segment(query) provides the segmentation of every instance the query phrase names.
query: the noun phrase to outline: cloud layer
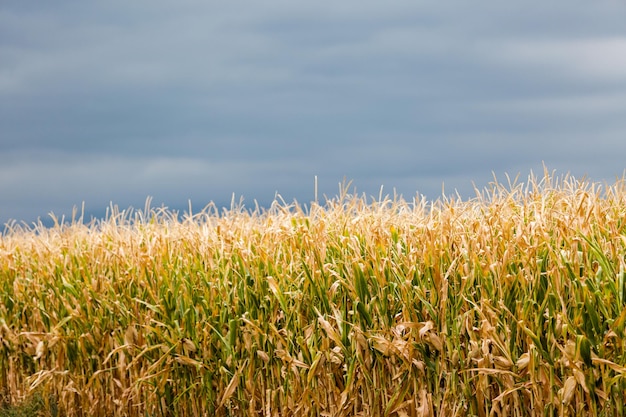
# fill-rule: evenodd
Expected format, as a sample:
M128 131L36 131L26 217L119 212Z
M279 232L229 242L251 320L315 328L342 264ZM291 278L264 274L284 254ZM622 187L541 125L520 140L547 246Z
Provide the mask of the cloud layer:
M0 7L0 223L12 218L29 222L50 212L66 213L83 201L92 213L102 213L111 201L121 206L142 207L147 195L173 208L186 208L188 198L199 207L210 201L227 206L233 194L268 205L278 191L286 200L311 201L314 176L319 178L320 194L334 195L342 178L352 180L358 191L378 196L381 184L410 198L419 193L435 200L443 187L471 196L474 184L484 187L496 174L541 172L543 163L559 172L609 181L623 174L626 151L626 7L620 2L557 1L510 4L491 1L430 3L401 0L388 4L372 1L317 2L305 5L286 1L246 2L146 1L85 3L73 1L15 3Z

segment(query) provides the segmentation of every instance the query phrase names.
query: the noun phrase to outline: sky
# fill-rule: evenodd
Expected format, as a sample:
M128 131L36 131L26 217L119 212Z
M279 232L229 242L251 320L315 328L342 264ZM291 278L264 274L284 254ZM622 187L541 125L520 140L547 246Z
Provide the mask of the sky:
M624 175L626 156L626 2L559 0L547 2L372 0L261 1L125 0L91 1L37 1L0 3L0 226L11 220L25 224L69 214L84 204L86 216L102 217L109 206L142 208L149 196L154 206L200 210L209 202L228 208L234 196L247 207L267 206L277 197L306 204L315 199L315 178L319 200L337 195L341 181L351 181L354 193L375 196L397 193L409 201L418 195L430 200L455 192L467 199L496 178L506 182L505 174L525 180L531 172L542 174L545 165L550 171L611 183Z

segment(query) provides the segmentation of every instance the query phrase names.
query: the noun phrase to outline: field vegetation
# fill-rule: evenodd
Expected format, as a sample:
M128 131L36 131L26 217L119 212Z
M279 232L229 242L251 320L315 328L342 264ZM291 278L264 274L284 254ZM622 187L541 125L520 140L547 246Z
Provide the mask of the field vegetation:
M532 176L525 182L494 183L471 199L443 197L435 201L358 195L342 185L339 196L306 206L278 201L266 210L236 207L220 212L212 204L200 212L181 215L165 209L121 210L112 208L105 220L85 224L81 221L58 222L54 227L8 225L0 239L0 410L36 398L40 415L63 416L490 416L623 415L626 392L626 189L623 181L608 185L545 174L542 178Z

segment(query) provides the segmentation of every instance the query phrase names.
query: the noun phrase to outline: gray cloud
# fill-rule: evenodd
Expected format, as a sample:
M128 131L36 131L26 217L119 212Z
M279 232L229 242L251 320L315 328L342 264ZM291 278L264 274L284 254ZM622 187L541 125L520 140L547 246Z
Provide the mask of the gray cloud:
M260 3L182 1L174 3L148 0L133 2L80 3L74 1L14 3L0 7L0 219L0 223L12 218L30 221L51 211L66 212L84 200L93 213L101 213L110 202L141 207L148 194L173 207L187 207L187 200L228 204L233 193L268 204L276 193L305 202L313 197L313 176L318 175L322 193L333 194L344 176L367 194L377 195L381 185L411 197L418 192L437 199L444 181L447 190L472 195L472 182L486 186L494 173L541 172L543 161L552 169L603 180L623 174L626 92L626 6L617 2L532 2L523 4L448 2L435 4L403 1L383 5L374 1L317 2L306 5L276 0Z

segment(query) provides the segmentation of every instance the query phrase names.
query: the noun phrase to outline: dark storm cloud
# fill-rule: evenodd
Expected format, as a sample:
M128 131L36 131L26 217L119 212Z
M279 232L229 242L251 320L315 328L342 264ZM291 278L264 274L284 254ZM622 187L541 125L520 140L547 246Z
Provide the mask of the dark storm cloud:
M129 2L15 2L0 8L0 221L15 218L29 221L50 211L65 212L85 200L89 209L99 213L112 201L122 206L142 207L146 196L175 207L186 207L189 198L199 207L211 200L227 205L233 193L268 204L276 193L305 202L313 198L313 176L319 176L320 193L333 194L344 176L363 192L377 196L381 185L410 197L418 192L437 199L444 181L446 192L458 189L465 195L472 195L472 182L484 187L495 173L542 172L544 162L551 169L608 181L624 171L626 120L626 7L618 2L593 3L574 1L508 3L496 2L427 2L399 1L384 5L375 1L314 2L306 5L288 1L248 2L145 1Z

